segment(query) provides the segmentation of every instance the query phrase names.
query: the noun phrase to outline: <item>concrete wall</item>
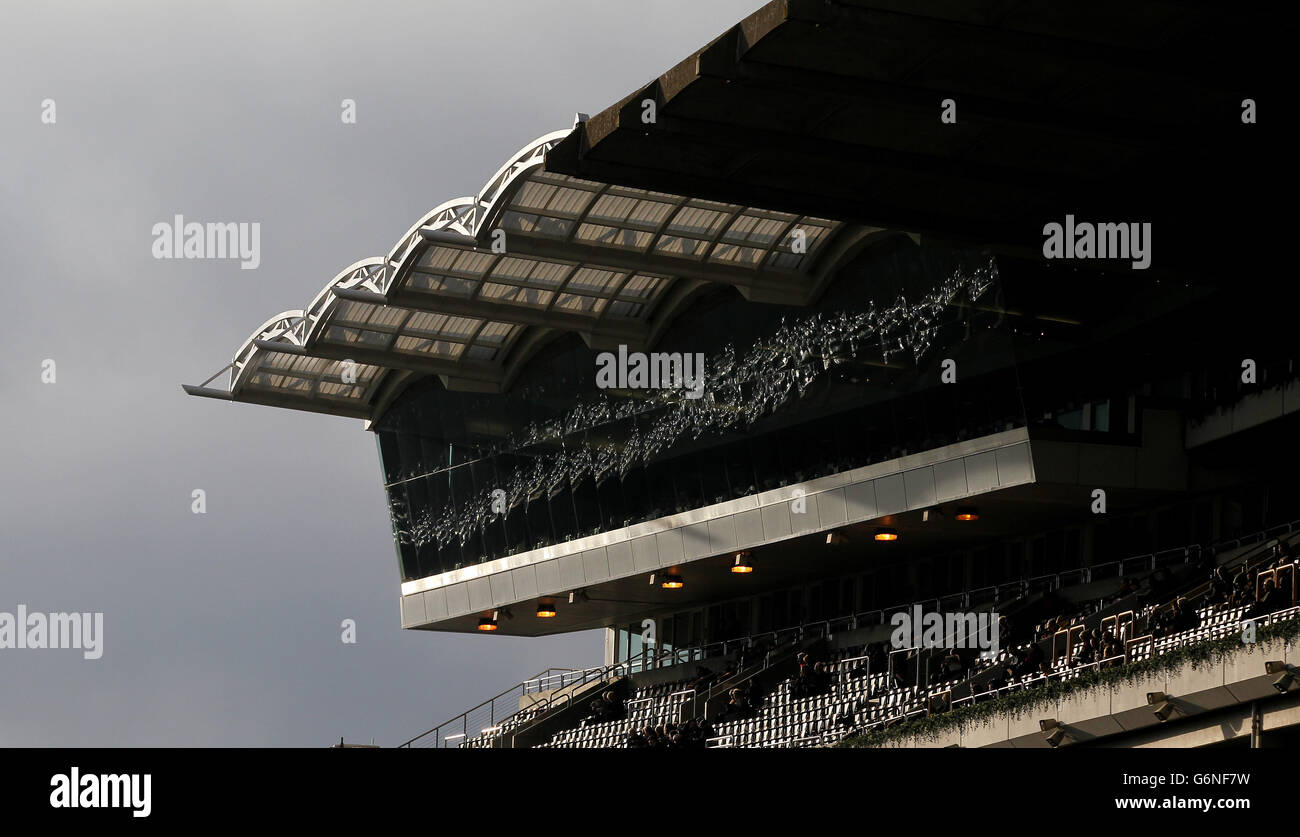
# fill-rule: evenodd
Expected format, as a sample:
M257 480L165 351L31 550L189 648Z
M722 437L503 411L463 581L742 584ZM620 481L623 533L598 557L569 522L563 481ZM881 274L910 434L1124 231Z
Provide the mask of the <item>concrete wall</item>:
M616 579L651 572L716 555L973 496L1034 481L1034 467L1027 430L1020 428L722 503L403 584L402 627L424 626L475 612L483 612ZM795 488L805 491L806 513L792 514L790 504Z
M1265 714L1264 730L1300 722L1300 690L1294 689L1284 697L1271 686L1276 676L1265 674L1265 662L1279 660L1300 666L1300 639L1244 646L1221 662L1203 664L1197 669L1191 662L1173 671L1145 678L1138 682L1095 687L1025 712L1006 714L942 732L931 738L912 737L889 743L888 747L987 747L1048 748L1039 726L1039 720L1053 718L1066 727L1067 739L1063 746L1078 743L1104 744L1113 735L1117 746L1158 746L1179 747L1202 746L1250 734L1251 703L1258 701ZM1182 712L1163 724L1156 719L1147 701L1147 692L1164 692Z
M1187 447L1191 448L1262 424L1300 410L1300 381L1292 381L1282 386L1247 395L1231 406L1218 410L1198 422L1188 421L1186 431Z

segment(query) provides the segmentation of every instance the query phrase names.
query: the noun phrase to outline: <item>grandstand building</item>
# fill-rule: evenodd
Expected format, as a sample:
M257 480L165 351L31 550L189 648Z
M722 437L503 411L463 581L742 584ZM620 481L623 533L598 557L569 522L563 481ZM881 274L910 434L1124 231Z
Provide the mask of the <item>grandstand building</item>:
M539 675L412 740L430 746L656 746L804 746L844 741L942 746L1288 742L1300 720L1295 632L1300 499L1292 459L1300 402L1290 310L1265 303L1267 264L1256 245L1278 222L1223 196L1267 170L1267 150L1242 109L1258 93L1259 57L1240 34L1255 22L1162 3L945 3L928 0L776 0L621 102L523 146L474 195L445 202L417 221L387 254L346 267L306 307L269 318L194 395L357 418L376 436L393 527L404 629L529 637L604 628L606 657L587 670ZM891 616L918 607L935 612L999 614L1001 648L995 656L891 643ZM1001 696L1064 678L1079 691L1026 720L998 709ZM1151 682L1103 701L1086 688L1130 665ZM1214 649L1217 675L1182 671L1201 647ZM952 732L933 718L978 717L981 732Z

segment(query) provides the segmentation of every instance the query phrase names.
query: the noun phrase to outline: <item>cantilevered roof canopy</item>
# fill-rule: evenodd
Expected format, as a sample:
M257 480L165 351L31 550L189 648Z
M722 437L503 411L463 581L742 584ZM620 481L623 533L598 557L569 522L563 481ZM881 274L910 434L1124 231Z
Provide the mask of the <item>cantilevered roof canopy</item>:
M1243 124L1243 100L1285 102L1286 50L1273 48L1282 24L1277 7L1248 0L1232 4L1146 0L773 0L708 45L615 105L591 117L548 155L548 170L631 186L645 186L799 213L813 212L853 222L910 231L927 238L1039 257L1045 223L1071 213L1083 221L1151 222L1157 243L1153 267L1212 272L1233 261L1234 236L1261 237L1260 224L1282 224L1267 202L1250 200L1241 190L1275 180L1279 134L1263 124ZM1205 257L1212 238L1229 257L1212 266ZM941 119L949 99L955 121Z
M475 197L452 200L437 207L406 232L389 255L356 262L332 279L304 311L288 311L263 324L240 348L233 361L201 386L185 386L189 394L374 419L414 375L437 374L448 387L502 391L536 349L559 332L578 332L591 346L648 345L698 290L711 284L732 285L752 301L807 304L828 281L832 268L885 231L822 218L605 183L546 171L546 154L571 131L559 131L532 142L507 162ZM225 373L225 389L209 386Z
M1286 54L1269 40L1284 37L1275 5L1246 1L1230 6L1162 0L1023 0L773 0L685 61L604 112L531 143L505 163L476 196L448 201L414 224L387 256L359 262L336 276L306 309L278 315L256 331L227 366L190 394L375 419L414 375L438 374L447 387L502 391L535 350L561 332L578 332L591 346L648 345L701 288L730 284L754 302L805 303L814 299L835 268L885 230L1037 257L1045 224L1072 215L1084 221L1153 225L1153 270L1193 271L1226 282L1252 281L1258 241L1286 240L1286 215L1242 192L1274 181L1279 132L1242 121L1244 100L1271 103L1284 74L1268 64ZM956 122L939 118L951 98Z

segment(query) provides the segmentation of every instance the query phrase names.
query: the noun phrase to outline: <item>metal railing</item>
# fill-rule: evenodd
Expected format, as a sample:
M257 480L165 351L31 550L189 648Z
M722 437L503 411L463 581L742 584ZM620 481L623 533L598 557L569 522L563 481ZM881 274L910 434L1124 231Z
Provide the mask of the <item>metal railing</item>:
M566 693L539 695L530 701L523 700L527 695L536 693L526 689L526 684L557 676L564 677L575 673L572 669L549 668L531 678L513 686L450 719L402 743L399 747L443 748L452 746L461 747L481 738L498 736L506 724L522 712L528 712L530 718L554 708L560 701L571 700L571 695ZM589 669L577 673L590 675L597 670ZM588 681L571 679L570 684Z
M1027 689L1051 680L1071 679L1088 670L1127 664L1130 660L1130 648L1134 646L1149 646L1150 652L1145 658L1160 656L1196 643L1192 641L1163 645L1153 642L1151 636L1135 637L1127 642L1125 654L1111 656L1089 663L1075 665L1062 670L1026 678L1017 683L1010 683L1005 686L958 698L952 702L952 709L981 700L993 699L1002 694ZM1237 620L1237 625L1262 622L1268 624L1300 617L1300 605L1270 614ZM1225 635L1229 632L1221 629L1229 626L1236 627L1231 623L1218 629L1210 629L1211 633L1218 632ZM862 731L883 725L884 720L858 729ZM1193 629L1184 633L1191 634L1200 629ZM1212 637L1203 641L1215 641Z
M769 639L776 645L784 638L796 640L829 638L837 632L887 624L891 614L933 604L935 610L944 611L945 605L965 610L980 604L997 604L1032 594L1059 590L1065 586L1115 578L1190 562L1201 557L1204 548L1197 544L1123 558L1115 561L962 591L957 593L800 625L687 648L675 648L641 655L612 665L580 669L549 668L398 746L449 746L449 742L468 740L472 729L476 737L485 735L520 712L519 698L532 694L550 693L610 677L630 675L654 669L718 658ZM1300 530L1300 519L1213 544L1216 553L1276 539ZM550 710L554 697L544 697L528 709ZM1293 574L1293 586L1300 583Z

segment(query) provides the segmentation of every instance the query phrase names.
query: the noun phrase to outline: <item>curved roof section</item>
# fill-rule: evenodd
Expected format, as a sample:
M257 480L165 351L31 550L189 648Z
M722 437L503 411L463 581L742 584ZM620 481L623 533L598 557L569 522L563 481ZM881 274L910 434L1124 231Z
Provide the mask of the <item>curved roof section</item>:
M561 130L536 139L510 158L475 196L446 201L424 216L404 234L387 256L358 261L335 276L302 311L287 311L267 321L240 347L232 362L199 386L184 386L190 394L375 420L413 375L438 374L448 387L503 391L536 349L559 332L578 332L592 346L648 346L694 292L710 283L733 285L752 301L806 304L815 297L832 267L866 237L883 231L827 219L604 183L546 170L546 153L571 133ZM225 374L225 389L210 385Z

